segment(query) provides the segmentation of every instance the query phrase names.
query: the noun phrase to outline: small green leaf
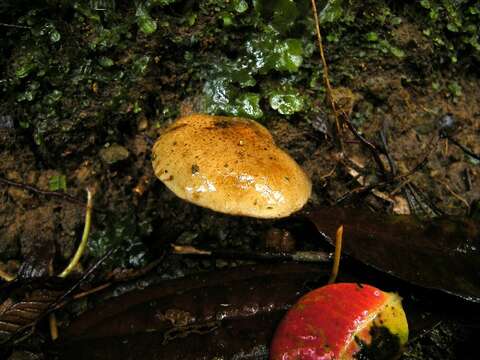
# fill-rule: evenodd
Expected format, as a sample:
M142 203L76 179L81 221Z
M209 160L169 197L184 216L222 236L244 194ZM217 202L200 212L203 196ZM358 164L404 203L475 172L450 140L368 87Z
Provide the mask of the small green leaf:
M297 39L288 39L285 41L279 42L275 47L274 51L278 54L278 60L275 64L275 69L282 71L297 72L303 61L303 51L301 41Z
M263 113L259 105L260 97L258 94L252 93L246 93L241 95L236 99L235 104L236 109L235 110L239 116L245 116L251 118L257 119L262 117Z
M459 32L460 29L459 28L456 24L452 23L448 23L447 25L447 29L452 32Z
M151 18L150 14L148 12L148 8L144 5L146 4L139 4L137 7L136 12L137 24L142 32L148 35L156 31L157 27L157 24L155 20Z
M323 9L320 13L320 22L322 23L326 23L328 22L333 23L337 21L337 20L341 18L344 12L342 8L343 0L329 0Z
M20 59L16 67L15 72L15 76L20 79L25 77L29 75L37 66L33 60L33 55L32 57L30 54Z
M231 15L229 14L224 14L222 18L223 22L223 25L227 27L232 25L233 23L233 19Z
M193 13L191 13L191 14L187 16L187 22L189 26L193 26L195 23L197 19L197 14Z
M107 68L112 66L114 65L114 61L111 58L103 56L99 58L99 64L103 67Z
M150 57L146 55L134 60L134 61L132 65L132 69L134 73L138 76L144 75L147 72L149 63L150 63Z
M369 41L374 42L378 40L378 34L374 32L370 32L366 34L366 39Z
M233 3L234 8L237 13L241 13L245 12L248 8L248 3L244 0L235 0Z
M283 90L277 90L272 92L269 97L269 102L272 109L277 110L280 114L285 115L291 115L302 110L304 106L304 100L302 96L298 92L293 89L287 89Z
M405 53L402 49L392 46L389 47L391 54L398 58L402 58L405 57Z
M146 34L151 34L156 31L157 27L157 24L155 20L151 18L148 14L144 14L146 15L138 16L137 19L137 23L141 31Z
M60 33L56 30L52 30L49 34L50 36L50 40L53 42L58 42L61 38L61 37Z
M65 175L55 175L49 178L49 190L52 191L60 191L60 190L65 192L67 190L66 177Z
M421 0L420 2L421 6L427 9L430 9L431 8L431 4L429 0Z
M455 82L451 82L448 86L448 89L450 92L454 97L458 97L462 95L462 88L459 83L454 81Z
M56 102L57 102L61 99L63 94L62 91L56 89L52 91L52 92L45 96L44 100L46 104L52 105Z

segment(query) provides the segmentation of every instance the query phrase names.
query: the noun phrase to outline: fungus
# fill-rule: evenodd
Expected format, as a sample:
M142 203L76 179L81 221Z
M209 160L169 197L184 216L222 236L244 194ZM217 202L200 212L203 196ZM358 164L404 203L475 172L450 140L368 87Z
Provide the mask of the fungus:
M236 117L229 117L195 114L178 119L166 129L153 146L153 166L156 176L172 191L181 198L197 205L228 214L248 216L260 218L278 218L287 216L303 207L311 194L311 183L308 177L298 164L285 152L276 146L272 136L266 128L253 120Z

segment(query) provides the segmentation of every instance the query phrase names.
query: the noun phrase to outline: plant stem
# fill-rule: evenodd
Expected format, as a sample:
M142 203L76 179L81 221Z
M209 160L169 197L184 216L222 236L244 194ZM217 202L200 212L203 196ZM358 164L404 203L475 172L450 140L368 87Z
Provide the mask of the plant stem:
M90 230L91 225L91 221L93 206L93 196L91 191L87 188L87 201L85 217L85 223L81 241L74 256L68 265L64 270L58 277L64 278L69 275L78 263L86 247Z
M315 0L311 0L312 10L314 18L319 49L322 63L323 67L323 76L328 98L334 114L339 143L340 143L341 152L343 153L344 149L342 133L340 122L332 92L328 71L328 67L325 56L324 52L323 43L317 11L316 2Z
M336 235L336 239L335 248L334 259L331 274L328 283L331 284L335 282L339 271L339 267L342 248L343 234L343 225L341 225L337 230Z

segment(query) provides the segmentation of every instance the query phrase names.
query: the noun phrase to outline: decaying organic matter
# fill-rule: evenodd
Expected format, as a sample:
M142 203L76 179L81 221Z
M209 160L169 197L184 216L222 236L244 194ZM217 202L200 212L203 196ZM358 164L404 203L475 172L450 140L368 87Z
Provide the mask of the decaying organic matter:
M477 278L480 271L480 229L476 220L463 217L442 217L431 220L421 221L413 216L400 216L376 214L366 210L343 208L318 208L306 214L321 233L325 234L327 239L333 239L338 222L344 224L347 235L344 242L344 252L373 267L414 284L443 291L474 302L480 302L480 283Z

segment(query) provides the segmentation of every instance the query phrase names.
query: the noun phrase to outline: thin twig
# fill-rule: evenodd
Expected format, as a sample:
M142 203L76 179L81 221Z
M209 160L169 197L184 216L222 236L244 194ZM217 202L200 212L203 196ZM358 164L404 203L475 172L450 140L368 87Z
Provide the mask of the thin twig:
M343 138L342 134L342 130L339 117L333 97L332 90L329 78L327 61L324 52L323 43L317 11L316 2L315 0L311 0L312 10L314 18L316 30L317 40L323 68L323 77L327 93L327 96L334 114L335 119L338 138L342 154L344 151Z
M437 135L433 135L429 142L429 146L428 144L429 149L427 153L424 156L422 160L418 162L416 166L410 170L407 174L403 175L402 174L399 178L403 179L408 177L415 173L424 166L433 152L437 147L440 137Z
M480 155L476 154L471 150L460 143L455 139L449 135L446 135L446 138L468 155L480 161Z
M393 177L397 176L397 171L396 167L395 162L392 157L389 150L387 135L387 122L383 120L383 126L381 131L380 132L380 137L382 144L384 153L387 158L388 164L389 162L390 172Z
M347 114L343 112L344 117L343 118L344 122L355 137L369 149L373 156L375 161L383 176L387 176L387 171L380 157L379 152L377 146L370 142L357 131L349 119Z
M151 262L145 266L139 269L123 269L119 271L115 271L107 276L107 280L110 280L114 282L123 282L131 280L137 278L146 274L153 270L155 268L162 262L165 255L165 251L160 257L160 258L155 260Z
M209 250L201 249L191 246L185 246L172 244L172 252L175 254L217 258L252 260L281 261L315 262L328 262L331 258L331 254L317 251L301 251L289 253L285 252L249 252L230 250Z
M407 187L410 191L415 200L421 207L424 212L430 217L435 216L444 215L444 212L435 205L431 201L427 196L423 195L423 190L418 188L412 180L411 182L407 183Z
M91 289L81 292L72 296L73 299L76 300L80 299L103 290L111 286L113 284L109 282L108 282Z
M48 311L50 312L54 310L62 307L65 303L65 299L77 289L103 262L113 254L118 251L120 247L114 247L116 248L111 248L93 265L85 272L82 274L81 278L60 297L49 307Z
M0 183L10 186L18 187L19 188L39 194L43 195L48 196L58 197L66 200L70 202L84 206L84 203L80 200L68 194L63 192L42 190L36 187L26 184L13 181L0 177Z
M439 136L434 135L429 143L429 149L422 159L409 171L405 174L397 175L396 177L383 181L381 181L367 185L361 186L350 191L339 197L335 202L337 205L343 202L347 199L353 196L368 192L376 188L382 187L393 183L399 181L405 181L418 171L424 166L434 150L438 146Z
M58 277L65 278L73 270L78 263L86 247L90 230L91 225L91 221L93 206L93 195L91 191L87 188L87 201L85 217L85 223L81 241L75 254L68 265L64 270Z
M31 29L31 27L27 26L18 25L14 24L11 24L0 22L0 26L15 28L24 29Z
M442 181L442 180L437 179L434 181L436 181L445 187L452 196L454 196L454 197L465 205L468 211L470 210L470 205L466 199L465 198L458 194L450 187L448 183Z

